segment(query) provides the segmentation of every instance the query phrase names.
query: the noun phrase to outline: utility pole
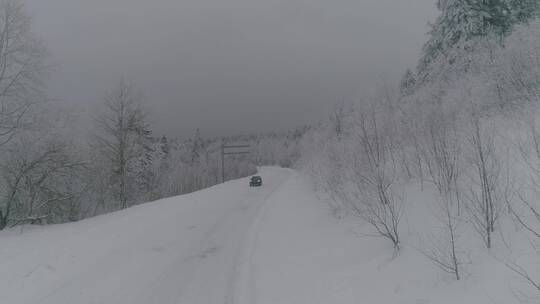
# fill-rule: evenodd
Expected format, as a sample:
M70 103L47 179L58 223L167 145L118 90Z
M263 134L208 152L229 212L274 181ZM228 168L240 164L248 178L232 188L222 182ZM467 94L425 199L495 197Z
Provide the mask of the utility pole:
M225 156L228 155L241 155L250 154L251 152L245 150L250 148L250 145L226 145L223 140L221 147L221 163L222 183L226 182L225 181Z

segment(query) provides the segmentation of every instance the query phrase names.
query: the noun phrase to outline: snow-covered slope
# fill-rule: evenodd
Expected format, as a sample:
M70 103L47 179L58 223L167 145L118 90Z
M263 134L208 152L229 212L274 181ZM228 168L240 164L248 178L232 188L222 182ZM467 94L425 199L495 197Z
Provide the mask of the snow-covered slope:
M254 245L255 253L251 262L251 285L249 299L240 303L276 304L313 304L318 303L347 304L469 304L518 303L516 279L500 261L485 250L481 255L472 257L476 263L472 265L467 265L465 278L458 282L450 275L443 273L417 250L418 236L435 230L436 225L426 219L433 217L423 203L430 200L429 192L413 194L401 227L404 246L396 256L389 241L376 237L371 227L356 218L337 219L331 215L329 205L319 199L306 179L296 172L290 180L275 193L268 202L263 221L258 230L258 238ZM470 245L481 247L475 239L471 239Z
M406 210L400 228L403 243L401 250L396 255L390 241L376 237L371 226L354 217L339 219L333 218L331 208L312 191L312 187L300 173L293 173L292 177L269 200L258 230L258 236L252 247L255 251L251 258L250 288L244 289L249 293L247 299L239 304L255 303L262 304L312 304L319 303L348 304L450 304L539 303L534 289L506 267L508 246L512 247L520 262L532 273L538 269L537 255L525 256L528 241L521 238L511 220L503 222L505 235L497 235L497 241L491 251L486 249L473 232L463 233L462 249L466 252L467 260L463 266L463 277L459 282L451 275L443 272L422 254L421 246L426 246L424 237L438 231L440 224L433 222L433 210L426 206L435 199L433 192L428 189L421 191L410 184Z

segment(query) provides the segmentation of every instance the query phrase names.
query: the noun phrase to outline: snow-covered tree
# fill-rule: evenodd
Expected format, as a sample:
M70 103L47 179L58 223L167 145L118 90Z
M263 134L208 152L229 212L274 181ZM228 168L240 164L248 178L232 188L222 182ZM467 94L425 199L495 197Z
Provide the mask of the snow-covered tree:
M502 44L504 39L512 30L516 24L526 22L538 15L538 1L486 0L439 0L436 5L440 11L440 15L432 25L429 34L430 38L424 46L418 69L421 83L425 82L431 73L431 66L440 56L451 57L446 60L451 63L462 55L456 54L455 49L463 49L469 52L474 51L474 44L470 41L478 37L492 37Z
M114 190L114 196L121 208L125 208L134 203L141 192L141 181L145 182L146 177L142 176L147 173L149 158L149 137L150 133L144 112L141 108L139 98L135 92L133 87L122 81L116 89L107 97L104 111L96 120L98 131L95 137L95 146L104 158L111 166L111 179Z
M536 0L505 0L506 4L509 10L509 13L512 19L512 24L526 23L530 21L531 19L536 18L540 15L540 2Z
M436 21L431 25L431 29L429 33L430 38L423 47L423 54L418 68L420 76L426 74L431 63L436 60L439 56L444 55L452 48L458 44L480 34L482 21L479 15L475 12L471 1L467 0L439 0L436 7L440 10L440 14Z
M197 129L194 136L192 140L191 139L190 160L192 165L196 164L199 161L203 154L204 150L204 141L202 137L201 136L200 129Z
M30 107L44 98L40 89L42 75L46 68L44 60L46 51L40 40L35 37L31 30L31 21L21 1L13 0L0 1L0 121L0 145L7 143L26 124Z
M68 152L68 148L66 144L56 139L22 139L11 145L7 150L7 162L1 167L3 183L5 187L5 193L0 210L0 230L9 225L15 225L27 223L35 223L56 222L59 217L61 222L64 216L69 214L65 208L67 203L73 201L75 192L71 187L76 178L78 170L82 167L83 163L72 159Z
M407 69L400 82L399 87L401 96L407 96L413 93L416 83L416 79L413 73L410 69Z
M140 117L140 121L134 124L133 132L136 139L135 150L138 155L135 157L139 160L134 165L133 172L135 172L139 191L142 194L151 192L154 186L155 172L153 169L153 164L155 156L154 153L154 139L152 136L152 132L148 123L146 122L144 117Z

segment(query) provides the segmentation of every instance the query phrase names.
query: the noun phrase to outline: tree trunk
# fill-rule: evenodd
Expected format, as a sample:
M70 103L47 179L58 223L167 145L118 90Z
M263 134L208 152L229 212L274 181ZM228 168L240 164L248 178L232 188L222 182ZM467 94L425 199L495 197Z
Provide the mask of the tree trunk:
M0 209L0 230L4 230L6 228L7 224L7 220L4 216L2 211Z

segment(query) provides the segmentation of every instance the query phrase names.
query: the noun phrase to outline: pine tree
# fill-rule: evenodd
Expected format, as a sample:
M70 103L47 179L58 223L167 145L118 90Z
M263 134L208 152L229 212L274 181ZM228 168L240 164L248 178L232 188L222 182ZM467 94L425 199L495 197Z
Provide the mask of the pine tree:
M191 165L193 165L197 163L200 159L202 155L204 147L204 142L200 134L200 130L198 129L197 129L194 137L191 143Z
M170 152L170 147L168 139L166 136L162 136L162 137L160 140L160 147L161 151L164 156L168 156Z
M136 139L134 150L137 155L138 161L138 166L134 170L139 190L143 195L152 191L154 176L153 167L154 139L148 123L147 124L144 120L134 125L133 133Z
M479 34L484 36L492 33L501 38L508 34L511 30L512 26L512 19L510 15L510 9L507 2L504 0L483 0L479 1L477 0L474 6L474 11L476 11L481 22L481 26Z
M159 168L160 176L164 176L164 175L168 174L169 171L171 167L170 164L170 155L171 149L168 138L164 135L160 140L160 151L161 156Z
M540 1L536 0L506 0L506 4L508 8L511 19L513 24L526 23L532 19L540 17Z
M413 93L415 85L416 85L416 80L414 75L410 69L407 69L406 73L404 75L401 80L399 88L400 88L400 92L401 96L407 96Z
M505 36L511 32L513 25L519 22L524 22L535 15L528 10L534 11L538 5L535 0L439 0L437 6L441 13L429 32L430 38L424 46L423 54L418 67L418 74L421 75L421 80L425 80L429 73L429 69L433 62L437 60L440 56L444 56L448 57L451 52L457 48L468 48L467 43L477 37L495 36L501 43ZM451 57L449 62L452 62Z
M442 54L444 54L458 43L471 37L478 31L480 20L472 13L473 9L468 0L438 0L437 7L441 13L435 22L431 27L429 34L430 38L424 46L423 53L418 69L420 74L425 74L429 66Z

